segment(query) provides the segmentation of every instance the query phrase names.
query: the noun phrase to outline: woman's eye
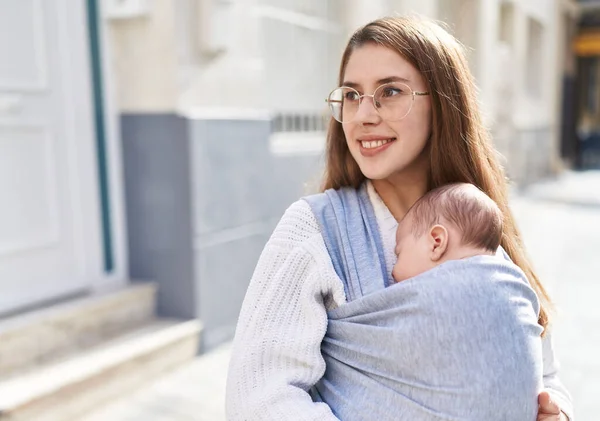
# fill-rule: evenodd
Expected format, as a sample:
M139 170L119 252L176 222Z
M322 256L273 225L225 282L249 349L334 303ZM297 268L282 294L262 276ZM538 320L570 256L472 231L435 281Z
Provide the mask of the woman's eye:
M384 91L382 93L383 97L389 97L397 95L402 94L403 91L401 89L397 88L388 87L382 90Z
M353 92L347 92L345 95L345 99L349 101L354 101L358 100L358 96L357 93Z

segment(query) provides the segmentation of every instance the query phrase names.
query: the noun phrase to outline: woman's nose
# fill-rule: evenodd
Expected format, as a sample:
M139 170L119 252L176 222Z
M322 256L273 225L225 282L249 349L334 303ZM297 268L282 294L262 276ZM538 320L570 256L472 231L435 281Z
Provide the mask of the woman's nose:
M373 96L364 96L360 102L355 119L358 122L362 124L371 123L377 123L381 118L377 110L376 106L376 102Z

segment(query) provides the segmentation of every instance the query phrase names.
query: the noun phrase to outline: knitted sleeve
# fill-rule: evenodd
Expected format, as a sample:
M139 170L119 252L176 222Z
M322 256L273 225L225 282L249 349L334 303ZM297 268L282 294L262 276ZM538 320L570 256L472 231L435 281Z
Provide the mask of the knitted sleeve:
M559 364L554 355L552 336L551 332L548 332L542 340L543 362L543 379L544 387L550 389L549 392L552 397L557 403L561 409L568 417L570 421L574 421L573 408L571 397L568 391L563 384L558 376Z
M338 305L345 301L342 282L336 277L316 221L307 203L299 200L287 210L265 247L257 264L243 303L236 331L228 374L226 398L226 411L228 421L338 420L326 404L313 402L307 392L324 375L325 363L319 349L327 327L326 303Z

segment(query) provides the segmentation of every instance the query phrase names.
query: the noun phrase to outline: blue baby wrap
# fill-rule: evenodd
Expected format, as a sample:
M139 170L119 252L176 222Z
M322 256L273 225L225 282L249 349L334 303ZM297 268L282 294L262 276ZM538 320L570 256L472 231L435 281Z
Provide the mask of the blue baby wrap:
M344 283L348 303L328 312L328 328L320 350L327 365L324 376L310 392L314 400L326 402L341 421L388 420L535 421L537 413L537 396L542 388L541 326L537 323L540 303L522 271L509 260L495 256L480 256L447 262L432 270L398 284L393 284L390 268L386 268L382 244L373 209L364 184L359 190L349 189L331 190L306 198L319 224L336 273Z

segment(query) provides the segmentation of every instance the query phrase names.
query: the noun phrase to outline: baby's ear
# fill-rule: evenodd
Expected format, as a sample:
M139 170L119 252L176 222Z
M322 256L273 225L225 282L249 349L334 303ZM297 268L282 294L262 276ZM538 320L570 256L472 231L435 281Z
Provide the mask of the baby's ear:
M442 225L437 224L431 228L429 233L430 249L430 257L432 261L439 261L443 257L447 250L449 241L449 233L447 229Z

